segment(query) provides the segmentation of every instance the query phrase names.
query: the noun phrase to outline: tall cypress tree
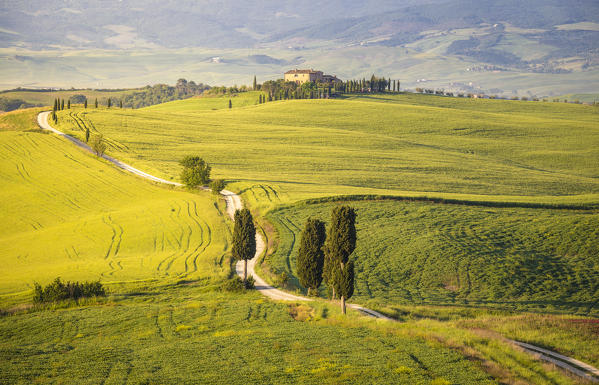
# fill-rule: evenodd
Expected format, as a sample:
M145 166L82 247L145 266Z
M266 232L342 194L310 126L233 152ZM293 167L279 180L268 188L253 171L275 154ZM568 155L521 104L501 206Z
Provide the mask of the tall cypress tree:
M95 108L98 108L98 101L96 97L95 102Z
M308 289L308 296L312 290L316 290L321 285L322 279L324 260L324 253L323 248L326 236L325 224L320 220L309 218L306 223L303 231L301 237L300 245L297 258L297 274L301 284Z
M64 103L64 99L62 99L61 104L61 105L60 109L63 110L64 110L64 106L65 108Z
M87 97L84 101L84 108L87 109L88 105Z
M256 91L257 89L257 81L256 76L254 76L253 83L253 90Z
M353 289L350 291L346 288L351 284L353 288L353 266L350 274L349 256L353 253L356 245L355 213L354 209L348 206L338 206L333 209L331 219L331 223L329 228L325 245L325 256L323 274L328 286L333 289L333 296L337 293L341 300L341 305L342 311L345 315L345 300L353 294ZM351 282L347 281L351 278Z
M341 305L342 313L346 315L346 308L345 301L350 298L353 294L354 290L354 264L352 260L347 263L342 265L336 269L335 274L335 284L334 282L335 289L341 299Z
M110 108L111 106L111 101L110 96L107 100L107 107Z
M53 111L54 114L57 111L58 107L58 103L56 97L54 100Z
M230 98L229 101L228 106L230 110L232 107L232 102Z
M119 100L119 108L123 108L123 104L122 100L123 99Z
M70 109L71 107L71 105L70 98L67 102L67 109Z
M256 250L256 240L255 238L256 234L252 216L248 209L236 210L234 217L235 224L234 225L232 253L233 257L238 260L244 260L244 282L247 282L247 260L251 259L254 257Z

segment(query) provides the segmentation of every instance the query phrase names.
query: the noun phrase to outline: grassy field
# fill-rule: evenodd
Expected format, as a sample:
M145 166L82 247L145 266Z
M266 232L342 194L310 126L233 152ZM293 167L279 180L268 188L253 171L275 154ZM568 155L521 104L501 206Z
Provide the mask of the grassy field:
M213 175L230 181L228 188L240 192L245 201L262 215L278 206L303 199L343 194L378 194L437 197L472 202L516 203L596 207L599 202L599 126L597 122L599 111L596 107L555 103L465 99L412 94L349 97L342 100L299 100L208 111L216 100L195 99L170 103L136 111L113 109L62 111L58 127L81 137L86 127L104 134L111 143L110 153L146 170L171 178L179 173L177 161L187 154L201 154L213 167ZM442 205L432 203L356 202L364 214L359 219L364 241L359 243L357 300L373 299L387 303L393 302L483 304L521 309L576 311L585 314L596 314L599 270L594 256L598 254L596 211ZM326 221L331 204L316 206L297 206L270 215L278 230L279 248L269 261L274 271L293 273L294 238L307 216L317 213ZM271 233L267 234L271 248L277 244Z
M312 196L368 192L426 194L432 195L461 194L466 198L476 195L507 200L529 199L548 202L565 201L570 202L599 201L599 170L596 160L599 156L598 109L588 106L547 103L475 100L408 94L388 97L358 97L347 100L298 100L214 111L206 111L198 106L203 100L197 99L175 102L140 110L82 110L61 111L58 128L82 137L85 124L102 133L114 143L108 153L168 178L179 174L177 161L187 154L199 154L212 164L214 176L236 181L267 184L291 200L307 197L303 191L312 191Z
M271 303L257 293L226 294L218 286L231 271L227 253L229 236L222 205L209 195L159 187L126 174L54 136L39 132L34 119L38 109L0 115L0 171L5 185L1 193L2 256L0 306L29 302L33 280L46 283L57 275L69 280L99 279L109 287L109 298L3 313L0 317L0 383L195 383L199 382L473 384L496 383L575 384L575 380L511 347L502 336L535 343L596 364L593 324L579 318L519 314L506 310L487 310L479 306L519 309L564 310L596 315L593 299L597 297L597 211L467 206L405 201L352 202L358 209L358 280L355 297L404 322L394 323L366 319L352 311L342 318L337 305L320 300L307 305ZM596 136L595 110L584 110L573 124L568 105L553 109L535 103L536 112L527 111L528 104L504 104L496 113L492 104L482 104L482 113L541 123L553 121L551 129L536 128L537 149L554 146L569 154L584 145L581 161L592 165L579 171L576 164L545 162L543 170L528 166L512 169L532 169L522 182L515 175L495 192L490 187L493 177L481 185L460 174L446 176L436 167L413 168L418 161L442 165L447 152L441 144L454 135L459 146L461 134L435 132L434 113L447 110L465 117L476 107L446 98L428 99L406 95L387 100L376 98L336 101L301 101L254 106L250 93L228 110L228 99L192 99L137 111L98 109L61 111L59 128L80 136L85 128L105 133L111 154L145 170L176 180L179 155L200 152L214 167L216 176L225 177L253 208L265 210L300 199L343 194L370 193L443 196L447 198L507 202L584 204L597 203L596 166L591 162ZM279 233L277 253L269 258L270 267L293 272L293 239L307 214L328 220L332 203L287 205L268 214ZM411 162L411 168L375 166L405 149L430 146L416 143L417 131L395 129L390 119L420 108L430 125L420 133L422 142L438 141L436 150ZM307 112L334 108L342 102L355 120L343 119L347 128L328 127L332 118ZM495 164L507 164L494 141L517 142L487 134L474 140L482 148L491 148ZM558 176L577 182L572 195L558 196L541 182L546 177L558 187ZM369 120L380 108L394 113L380 130ZM402 147L384 147L394 135L413 137ZM422 174L421 190L395 188ZM251 151L262 151L260 136L264 138L274 157L257 158ZM320 164L307 182L293 174ZM576 141L566 128L574 124L587 141ZM481 176L494 170L489 159L474 173ZM404 305L411 302L444 304L440 307ZM455 190L444 185L449 178L462 188ZM525 158L524 149L509 152ZM301 112L291 114L289 105Z
M186 103L180 103L180 101L175 101L166 103L158 104L144 108L144 111L149 111L165 113L191 113L201 111L229 109L229 101L230 99L234 108L257 105L259 100L259 95L264 93L251 91L230 95L232 96L210 96L196 97L186 100Z
M473 306L490 306L522 310L563 311L599 316L599 260L599 215L596 211L556 210L533 208L501 208L420 202L381 200L295 205L270 212L267 217L277 230L279 244L275 253L266 261L278 273L285 272L293 277L301 230L308 216L328 221L333 207L340 204L349 204L357 210L358 243L354 255L356 263L356 290L353 301L362 302L373 300L389 304L401 303L458 304ZM299 285L294 277L293 284Z
M62 379L81 384L122 383L176 384L215 383L338 384L342 383L463 384L495 384L479 365L466 359L459 353L432 341L390 329L377 330L374 322L362 323L358 320L341 320L338 314L325 306L310 307L269 302L256 293L246 295L217 293L198 286L177 286L153 291L145 291L129 297L117 297L99 305L31 313L0 318L0 383L54 383Z
M207 192L197 194L160 187L126 174L86 153L56 136L40 132L34 128L37 110L27 110L0 115L0 174L4 183L0 195L0 212L2 212L0 246L2 260L0 292L0 302L15 300L15 294L29 295L34 280L44 284L58 276L68 280L100 280L107 283L157 279L219 279L229 274L230 270L227 254L229 229L214 198Z

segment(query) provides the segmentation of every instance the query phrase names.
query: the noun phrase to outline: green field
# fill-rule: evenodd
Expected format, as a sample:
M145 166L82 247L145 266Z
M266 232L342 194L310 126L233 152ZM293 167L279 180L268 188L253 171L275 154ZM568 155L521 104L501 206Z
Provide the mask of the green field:
M114 109L61 111L58 127L81 138L86 126L109 137L110 153L146 170L171 178L178 173L177 160L190 153L201 154L213 167L213 176L223 178L261 215L278 206L309 198L348 194L377 194L445 198L484 206L462 206L427 203L390 202L356 203L365 213L359 218L363 239L356 253L358 261L357 300L407 303L485 304L520 309L575 311L584 314L597 314L596 303L599 279L596 208L599 201L599 127L597 120L599 110L595 107L557 103L462 99L413 94L347 97L341 100L300 100L225 108L228 99L221 98L221 109L206 111L220 99L196 99L169 103L135 111ZM268 217L275 225L276 234L262 221L272 254L262 272L294 274L294 242L305 218L316 213L326 221L331 204L316 206L300 206L278 211ZM546 209L563 205L585 210ZM499 208L508 204L530 208Z
M298 288L294 277L295 239L308 215L328 221L334 195L359 194L445 198L437 201L387 199L350 201L358 213L357 283L353 302L364 303L403 322L391 323L365 319L354 311L342 318L336 303L319 300L306 305L271 303L256 293L230 294L221 292L220 283L231 273L228 246L230 237L221 202L207 193L157 186L125 173L57 137L38 131L34 120L38 109L0 115L2 195L2 256L0 305L4 308L29 302L34 280L45 284L58 275L67 280L101 279L109 288L109 298L37 308L15 307L0 316L0 383L55 383L67 380L79 383L191 383L195 382L476 384L498 383L573 384L577 381L507 345L503 336L537 344L597 365L595 330L582 316L597 317L599 168L597 108L582 105L461 99L412 94L350 97L340 100L300 100L256 105L256 92L231 97L234 108L228 109L228 97L188 99L138 110L78 108L59 112L58 128L82 138L86 128L106 135L108 154L169 180L178 180L180 157L198 153L213 166L213 177L222 177L254 211L271 249L259 271L269 280L282 271L291 274L290 290ZM573 316L529 315L521 310L577 313Z
M477 363L469 361L457 352L441 345L390 327L379 331L372 322L347 325L329 308L306 309L310 322L300 322L291 317L289 304L266 302L258 292L246 295L218 293L196 285L168 288L157 291L147 290L130 297L118 298L105 304L52 311L37 312L0 318L0 382L16 384L69 382L83 384L120 383L132 384L263 383L281 384L304 383L308 384L375 383L425 384L494 384Z
M198 99L175 102L140 110L74 110L60 112L58 128L82 137L85 124L102 133L114 143L108 153L167 178L179 175L178 160L188 153L201 154L213 167L214 176L236 181L265 184L276 190L273 197L290 196L289 200L312 196L372 192L402 194L461 194L462 198L542 201L551 203L599 201L599 150L598 109L593 107L552 103L535 103L447 98L423 95L408 94L382 97L358 97L347 100L300 100L212 111L195 106L203 101Z
M503 208L424 202L380 200L295 205L270 212L267 217L275 226L279 239L277 251L266 260L274 271L294 276L300 233L307 218L314 217L328 222L333 207L340 204L349 204L357 210L358 241L354 257L356 264L356 290L353 300L362 303L372 300L386 304L413 303L477 306L489 306L521 310L560 311L599 316L599 217L596 211L531 208ZM294 278L292 282L296 287L300 284ZM321 287L321 294L326 295L326 290Z
M44 284L58 276L68 280L99 280L108 283L164 279L218 279L229 274L230 268L227 255L228 241L228 228L222 215L222 207L217 207L214 198L207 192L197 194L160 187L128 175L82 151L67 141L35 129L36 109L24 112L10 113L1 116L0 147L0 174L4 183L0 195L1 228L0 247L2 258L0 294L0 302L15 300L14 295L18 293L29 296L34 280Z

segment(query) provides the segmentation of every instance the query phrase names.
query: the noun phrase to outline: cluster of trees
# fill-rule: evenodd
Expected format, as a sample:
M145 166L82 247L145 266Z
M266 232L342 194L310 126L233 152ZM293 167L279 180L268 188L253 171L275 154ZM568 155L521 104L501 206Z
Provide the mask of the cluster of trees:
M400 92L400 81L389 78L382 77L378 77L373 74L370 79L366 79L366 78L336 83L334 91L342 93L372 93L395 92Z
M336 95L348 93L368 93L399 92L400 88L400 81L372 75L370 79L364 79L330 82L306 82L299 85L294 82L285 81L284 79L273 80L267 81L262 84L256 84L255 77L253 89L262 91L267 95L259 99L260 103L276 100L303 99L313 99L328 98Z
M349 259L356 247L355 210L348 206L337 206L332 212L330 228L326 231L324 222L309 217L302 232L297 262L297 274L301 284L308 289L308 296L319 288L323 280L327 285L334 299L339 297L343 314L346 313L346 300L352 297L354 290L354 263ZM253 285L253 279L248 286L249 279L247 275L247 261L253 258L256 252L256 233L252 216L248 208L235 211L232 254L235 259L244 261L244 267L243 282L246 287Z
M13 99L2 97L0 97L0 111L4 111L6 112L15 110L20 109L43 106L40 104L35 104L29 103L21 99Z
M83 297L103 296L107 295L105 289L99 281L93 282L63 282L57 277L54 281L43 288L39 283L34 283L34 290L33 303L39 303L54 302L71 299L76 300Z
M202 83L197 83L180 78L177 82L175 86L171 86L164 84L159 84L152 86L148 86L130 93L123 95L120 103L121 107L132 108L140 108L170 101L185 99L193 96L202 94L203 92L211 89L211 87Z
M325 233L325 224L320 220L311 218L307 220L302 232L297 261L297 273L300 283L308 289L308 296L312 290L316 291L324 279L332 294L332 298L339 297L343 314L346 313L345 301L353 296L354 286L354 263L349 259L356 246L355 210L348 206L338 206L332 210L331 223L327 233Z

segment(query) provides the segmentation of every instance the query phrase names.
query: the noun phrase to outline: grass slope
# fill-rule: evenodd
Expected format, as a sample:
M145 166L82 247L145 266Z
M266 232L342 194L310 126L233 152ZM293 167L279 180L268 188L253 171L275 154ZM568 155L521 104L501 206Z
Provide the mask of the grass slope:
M404 384L495 384L477 364L468 360L456 351L416 336L391 330L381 330L358 323L351 325L326 308L293 307L313 322L298 322L291 317L289 305L266 301L257 293L245 295L208 292L196 286L179 287L156 291L145 291L133 297L116 299L104 305L29 313L0 318L0 382L17 384L52 383L67 379L69 383L88 384L112 383L179 384L211 383L328 384L354 383L365 384L389 383Z
M300 100L215 111L192 110L186 106L204 102L199 99L176 102L139 111L125 110L64 111L60 113L59 128L82 137L85 123L114 141L110 153L144 169L154 170L163 176L177 175L179 171L177 160L190 153L200 154L213 165L214 175L231 180L256 181L277 187L294 198L307 196L303 191L312 191L313 195L371 191L390 192L500 196L504 199L528 199L555 202L554 197L572 202L599 199L599 171L597 164L599 142L598 109L587 106L460 99L408 94L381 98L356 98L348 100Z
M273 211L266 216L276 227L280 241L276 251L267 261L276 271L294 275L297 252L301 230L308 217L316 217L328 222L332 208L341 203L349 204L357 210L358 243L353 257L356 262L356 284L355 301L377 300L387 304L402 303L457 304L481 305L526 310L563 310L599 316L599 260L599 214L595 211L558 210L523 208L499 208L418 202L380 201L340 202L298 205Z
M186 100L186 103L180 103L180 101L176 101L159 104L143 108L144 111L148 111L168 113L184 113L213 110L229 109L229 101L231 99L232 107L236 108L246 106L257 105L259 100L259 95L264 93L251 91L231 95L229 96L212 96L194 97Z
M45 283L60 275L63 279L90 280L100 279L104 282L118 282L148 279L218 278L229 274L229 265L226 257L228 228L212 197L207 193L194 194L160 187L126 174L86 153L56 136L31 130L35 125L36 110L1 115L0 126L5 127L0 133L0 174L4 185L0 193L0 234L1 277L0 294L4 300L16 293L29 293L34 280Z

